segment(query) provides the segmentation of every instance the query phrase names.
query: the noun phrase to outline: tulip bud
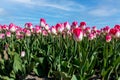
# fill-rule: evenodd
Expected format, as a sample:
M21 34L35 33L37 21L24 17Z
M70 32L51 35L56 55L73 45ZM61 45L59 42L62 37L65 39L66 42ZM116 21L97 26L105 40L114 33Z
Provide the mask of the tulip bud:
M21 53L21 57L24 57L25 55L25 51L22 51Z

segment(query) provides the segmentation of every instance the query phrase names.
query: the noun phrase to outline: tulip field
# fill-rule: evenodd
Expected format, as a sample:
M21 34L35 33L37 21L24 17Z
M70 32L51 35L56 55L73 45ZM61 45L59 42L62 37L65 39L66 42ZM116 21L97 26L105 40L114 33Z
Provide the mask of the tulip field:
M116 80L120 79L120 25L116 25L112 27L106 26L98 30L96 26L90 27L85 23L87 22L82 22L78 23L77 20L70 24L69 22L59 23L53 26L49 26L46 21L45 19L41 18L40 21L39 25L34 25L31 23L25 23L25 26L23 27L18 26L13 23L11 23L8 25L0 25L0 80L23 80L25 79L27 75L31 74L37 76L41 78L47 78L51 80L98 80L96 79L105 80Z

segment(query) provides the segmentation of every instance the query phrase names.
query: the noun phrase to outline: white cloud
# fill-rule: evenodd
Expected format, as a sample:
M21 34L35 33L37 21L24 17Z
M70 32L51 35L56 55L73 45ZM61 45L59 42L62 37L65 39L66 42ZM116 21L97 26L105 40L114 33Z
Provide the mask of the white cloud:
M103 17L106 16L111 16L117 13L119 13L117 12L120 11L115 8L97 8L95 9L94 9L90 11L89 10L89 14L93 15L94 16L102 17L103 15Z
M32 4L32 1L30 0L10 0L13 2L21 3L28 4Z
M34 7L34 6L39 6L39 7L48 7L48 8L54 8L54 9L58 9L58 10L64 10L64 11L79 11L85 9L85 6L81 4L76 3L75 1L65 1L65 0L62 0L58 2L58 1L57 2L53 0L52 2L50 0L10 0L11 2L14 2L14 3L19 3L19 4L27 5L29 7L31 6L31 7ZM76 7L75 6L76 6ZM74 7L75 7L75 8Z

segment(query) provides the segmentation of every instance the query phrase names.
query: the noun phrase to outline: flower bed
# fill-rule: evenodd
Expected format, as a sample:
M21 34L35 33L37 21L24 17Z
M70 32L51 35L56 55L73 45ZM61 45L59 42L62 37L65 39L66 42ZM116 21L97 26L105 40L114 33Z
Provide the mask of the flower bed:
M83 80L90 79L88 80L97 79L101 79L106 80L110 79L114 80L120 78L120 25L115 25L112 29L108 26L105 27L99 30L95 27L95 26L91 28L87 26L85 22L81 22L80 25L76 21L71 24L71 26L68 22L62 23L58 23L54 26L49 27L49 26L43 18L41 19L40 20L40 25L36 25L33 27L32 23L27 23L25 24L25 28L21 27L18 26L12 23L8 26L9 25L0 25L0 79L8 79L6 80L15 79L19 80L24 79L25 79L25 77L31 73L42 78L46 77L49 78L60 79Z

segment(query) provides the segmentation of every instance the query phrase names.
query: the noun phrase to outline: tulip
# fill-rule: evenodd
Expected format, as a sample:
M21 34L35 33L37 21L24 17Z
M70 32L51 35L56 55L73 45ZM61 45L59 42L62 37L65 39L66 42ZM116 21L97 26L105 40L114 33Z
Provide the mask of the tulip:
M114 37L116 38L120 38L120 31L118 30L117 30Z
M4 39L5 38L5 34L4 33L0 33L0 39Z
M20 57L25 57L25 53L26 55L25 51L22 51L20 55L22 56Z
M25 28L30 29L32 29L33 26L32 23L26 23L25 26Z
M26 30L25 35L27 36L31 36L31 31L30 30Z
M10 32L6 32L6 36L9 37L11 37L11 33Z
M86 25L86 22L82 22L81 21L80 26L81 29L85 29Z
M71 28L70 24L67 22L66 23L65 21L64 26L66 30L70 30Z
M114 27L115 29L119 29L120 31L120 25L115 25Z
M43 36L47 36L48 34L49 33L45 30L42 30L42 34Z
M87 34L91 32L91 31L90 27L86 27L84 30Z
M97 29L96 25L95 27L94 25L92 28L92 31L96 31Z
M78 22L74 21L72 24L72 28L75 29L73 28L78 28Z
M34 29L36 31L34 32L38 34L42 32L41 27L37 25L36 25Z
M64 26L62 24L58 23L57 25L56 23L56 28L59 33L62 33L63 29L64 31Z
M57 35L56 27L54 26L53 25L50 29L52 34Z
M15 32L16 30L16 25L12 23L9 25L9 29L11 32Z
M2 28L4 30L8 30L8 26L7 25L3 25Z
M108 27L107 25L104 29L103 27L103 32L105 33L109 33L110 29L109 25Z
M92 33L91 32L88 36L89 41L90 40L93 40L94 38L94 34Z
M106 42L110 42L112 38L111 35L107 34L106 37Z
M41 27L45 27L46 23L45 19L41 18L40 21L40 25Z
M48 30L49 30L49 25L47 24L45 24L45 29Z
M78 28L75 28L73 31L73 39L76 41L81 41L83 38L83 33L82 29Z

